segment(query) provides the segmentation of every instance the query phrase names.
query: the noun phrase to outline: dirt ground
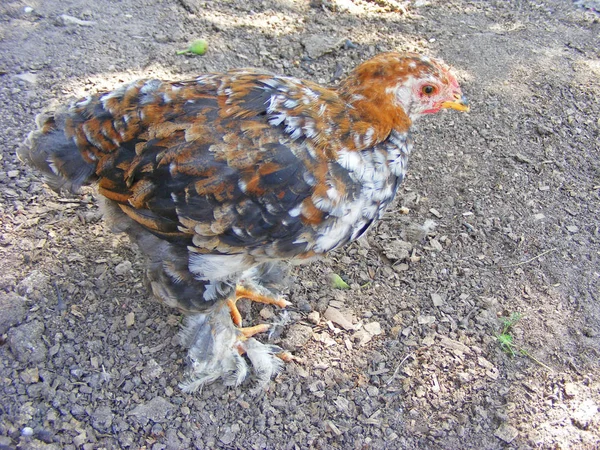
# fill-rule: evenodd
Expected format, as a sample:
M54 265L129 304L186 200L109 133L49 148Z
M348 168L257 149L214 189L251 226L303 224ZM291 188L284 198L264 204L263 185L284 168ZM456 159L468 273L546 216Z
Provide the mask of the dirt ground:
M509 448L600 449L600 19L598 2L549 0L527 1L262 0L97 0L30 1L4 0L0 5L0 199L0 448L47 449L149 448L302 449L306 448L407 449ZM394 206L368 237L295 272L288 324L274 340L293 350L296 359L261 394L252 391L252 382L235 389L214 384L195 394L184 394L178 387L185 374L185 351L178 343L180 315L152 301L144 287L142 259L124 236L112 234L103 226L91 188L78 197L63 198L46 189L35 172L19 163L14 152L34 125L34 116L49 102L108 88L144 75L181 80L205 72L250 65L330 84L367 57L388 49L417 51L444 59L455 68L473 108L467 115L453 112L425 118L417 125L409 175ZM209 52L200 58L175 54L199 36L209 41ZM415 238L415 226L431 219L438 225L423 239ZM280 311L249 310L255 321L278 318ZM328 279L338 273L351 289L334 289ZM502 323L516 313L522 318L503 331Z

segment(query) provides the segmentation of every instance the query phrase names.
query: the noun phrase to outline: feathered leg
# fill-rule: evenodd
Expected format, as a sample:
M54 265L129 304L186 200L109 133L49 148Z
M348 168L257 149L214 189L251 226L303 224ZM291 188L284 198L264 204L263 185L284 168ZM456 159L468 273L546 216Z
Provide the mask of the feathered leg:
M228 302L221 301L216 303L206 312L192 314L187 318L186 325L181 334L182 344L189 348L188 355L191 365L189 380L181 384L181 388L187 392L192 392L205 385L220 379L227 385L237 386L245 380L249 372L246 356L250 362L258 379L259 385L264 385L282 369L283 361L280 356L285 354L279 346L263 344L252 337L256 334L267 330L269 325L262 325L246 328L239 328L235 326L231 318Z

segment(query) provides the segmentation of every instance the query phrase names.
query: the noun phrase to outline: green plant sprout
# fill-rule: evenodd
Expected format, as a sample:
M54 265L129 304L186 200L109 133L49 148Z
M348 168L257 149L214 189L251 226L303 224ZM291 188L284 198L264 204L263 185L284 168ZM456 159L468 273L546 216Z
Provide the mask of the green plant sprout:
M550 367L537 359L526 350L517 346L514 342L513 336L510 333L515 324L522 318L522 314L514 311L510 316L501 318L502 329L501 333L496 336L502 350L514 358L518 354L528 357L536 363L548 370L553 371Z

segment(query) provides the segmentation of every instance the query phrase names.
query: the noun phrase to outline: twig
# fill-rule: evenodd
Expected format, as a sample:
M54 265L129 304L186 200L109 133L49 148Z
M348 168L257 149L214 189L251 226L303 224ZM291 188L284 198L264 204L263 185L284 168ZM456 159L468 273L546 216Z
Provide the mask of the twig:
M54 280L52 283L56 293L57 297L57 308L60 313L64 312L66 310L67 306L65 302L61 292L56 282Z
M515 267L527 264L547 254L557 250L557 248L552 248L537 255L525 261L518 263L502 266L500 267L506 268Z
M400 368L405 361L413 354L410 353L406 355L398 365L395 370L393 374L391 376L386 382L388 385L394 380L398 373Z

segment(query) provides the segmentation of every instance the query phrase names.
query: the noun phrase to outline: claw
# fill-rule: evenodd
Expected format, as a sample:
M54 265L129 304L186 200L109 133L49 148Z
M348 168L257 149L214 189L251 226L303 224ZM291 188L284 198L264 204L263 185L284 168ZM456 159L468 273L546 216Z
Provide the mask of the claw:
M276 354L274 355L283 361L287 363L291 362L294 358L290 353L286 351L283 351Z
M255 326L249 327L239 328L239 331L242 333L243 337L241 340L245 340L255 335L256 334L261 333L267 331L270 327L270 325L266 324L260 324Z
M241 327L242 323L242 317L236 305L237 301L242 298L248 299L255 302L275 305L281 308L284 308L292 304L288 301L281 297L276 298L261 294L242 286L237 286L234 297L227 300L227 304L230 311L232 321L237 327Z

